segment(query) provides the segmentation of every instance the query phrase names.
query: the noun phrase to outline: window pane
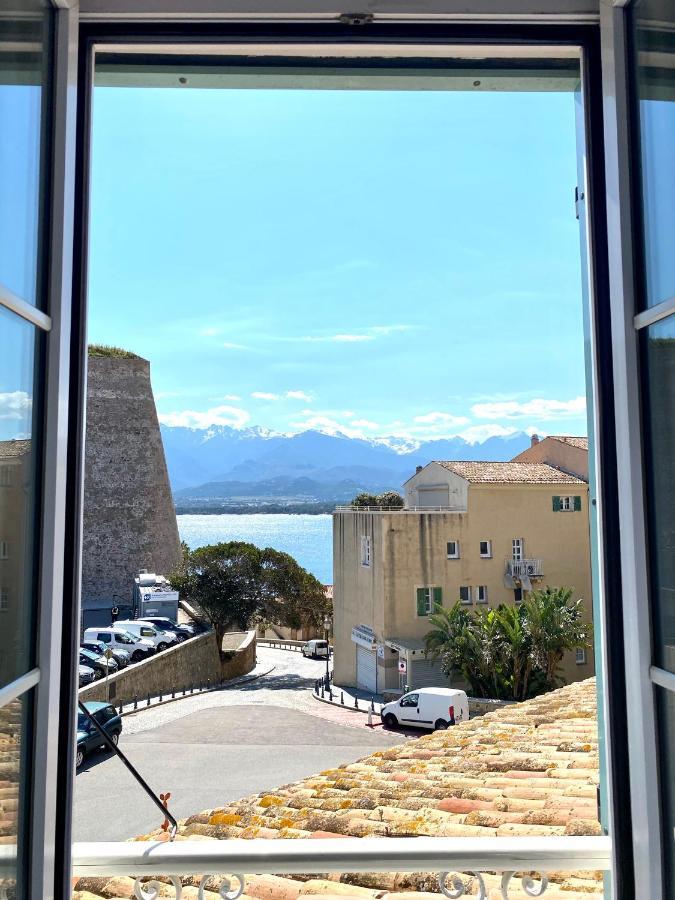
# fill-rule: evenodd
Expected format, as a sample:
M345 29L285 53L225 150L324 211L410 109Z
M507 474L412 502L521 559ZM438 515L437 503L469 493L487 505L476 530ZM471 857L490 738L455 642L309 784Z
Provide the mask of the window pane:
M35 389L37 359L36 344L42 340L41 333L33 326L0 306L0 543L6 544L6 558L0 558L0 585L3 601L0 611L0 684L6 684L33 667L34 642L32 625L35 617L37 582L34 574L35 558L34 554L36 503L36 462L33 448L38 437L34 424L39 413Z
M675 825L675 755L672 750L675 745L675 694L657 685L656 689L658 722L661 787L664 861L664 895L670 897L675 895L675 850L673 836Z
M646 329L645 346L647 377L645 410L646 416L646 465L648 480L648 511L650 519L651 570L651 589L654 613L655 635L655 654L658 665L675 672L675 317L670 317Z
M44 4L29 0L14 5L21 8L21 14L4 13L0 21L0 41L2 45L0 56L0 298L4 287L31 304L38 302L38 255L40 247L41 207L41 170L45 169L46 154L43 144L43 103L47 94L44 79L44 49L48 44Z
M28 779L30 770L29 759L30 737L29 726L32 709L32 691L0 708L0 741L2 765L2 817L0 842L4 851L10 851L16 846L16 861L4 861L0 871L0 896L12 898L26 897L25 872L27 859L25 835L25 806L30 790Z
M675 143L675 5L669 0L640 0L635 7L637 67L637 86L640 126L643 205L645 236L646 306L652 306L675 295L675 255L672 251L672 242L675 231L675 166L673 162L673 147Z

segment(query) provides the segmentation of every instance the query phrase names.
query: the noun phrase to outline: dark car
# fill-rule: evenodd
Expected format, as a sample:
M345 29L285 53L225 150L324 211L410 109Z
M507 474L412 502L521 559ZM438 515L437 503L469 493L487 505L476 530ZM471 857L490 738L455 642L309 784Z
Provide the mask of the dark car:
M79 651L79 664L92 668L96 674L97 678L103 677L107 674L113 674L117 672L119 667L114 659L107 659L103 656L95 654L91 651L81 647Z
M158 629L165 631L169 631L175 634L178 642L181 642L195 635L195 630L189 625L179 625L173 622L168 617L151 617L145 616L140 618L144 621L153 625Z
M78 710L76 760L76 768L80 768L86 755L106 745L103 737L84 713ZM114 744L117 745L122 728L122 719L113 706L107 703L91 701L84 704L88 711L109 736Z
M78 675L79 687L83 687L93 682L96 676L94 671L89 666L79 665L78 668Z
M112 657L118 665L121 670L130 664L131 657L129 651L114 648L110 648L102 641L95 641L83 641L80 646L84 649L88 650L100 656L105 656L106 651L110 650Z

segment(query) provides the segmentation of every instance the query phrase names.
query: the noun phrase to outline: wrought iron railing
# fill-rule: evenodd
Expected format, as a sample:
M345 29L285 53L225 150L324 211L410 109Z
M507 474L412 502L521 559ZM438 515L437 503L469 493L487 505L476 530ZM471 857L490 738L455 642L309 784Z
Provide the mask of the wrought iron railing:
M509 559L505 560L506 573L511 576L518 578L526 577L530 578L535 577L543 577L544 573L543 559L527 558L520 560L515 560Z
M204 898L207 884L217 875L221 897L235 900L245 891L247 875L286 875L316 873L367 873L437 872L439 890L448 898L470 897L474 900L485 900L497 890L503 900L523 894L530 897L545 896L549 884L547 872L609 872L611 843L607 836L524 837L448 838L421 837L368 839L354 838L315 840L243 840L209 841L76 843L73 848L73 875L90 877L129 875L135 878L134 893L137 900L157 900L162 889L159 877L170 880L179 899L183 893L181 878L199 879L198 898Z

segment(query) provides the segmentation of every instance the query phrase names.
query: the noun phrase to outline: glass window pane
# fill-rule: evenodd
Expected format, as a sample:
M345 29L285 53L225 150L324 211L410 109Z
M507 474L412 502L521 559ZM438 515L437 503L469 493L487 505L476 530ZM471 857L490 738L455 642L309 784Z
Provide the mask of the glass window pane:
M31 304L39 303L38 271L41 219L41 171L45 169L46 155L43 143L43 104L47 94L45 80L44 50L47 46L46 21L44 4L30 0L20 4L20 15L4 10L0 20L0 298L4 287Z
M0 306L0 684L6 684L32 667L34 655L33 623L35 619L37 581L35 571L36 462L33 447L39 438L34 423L38 420L39 412L35 394L38 343L42 341L42 333L32 325Z
M657 685L656 689L658 723L662 810L663 845L664 855L664 895L670 897L675 896L675 844L673 838L675 827L675 755L672 750L675 745L675 694Z
M2 813L0 824L0 842L3 852L0 868L0 897L17 898L27 896L25 873L27 865L27 843L25 839L26 803L30 793L29 777L30 769L30 734L29 730L32 712L33 690L0 709L0 755L2 787L0 797L0 806ZM15 847L17 852L13 860L11 852Z
M640 0L635 7L637 67L637 86L640 126L643 205L645 238L646 297L643 305L651 306L675 296L675 255L672 251L673 236L675 232L675 165L673 159L673 148L675 144L675 4L670 0Z
M646 467L648 478L648 505L651 553L651 590L654 607L655 653L657 664L671 671L675 671L675 315L646 329L645 344L647 382L645 407L647 435L646 448Z

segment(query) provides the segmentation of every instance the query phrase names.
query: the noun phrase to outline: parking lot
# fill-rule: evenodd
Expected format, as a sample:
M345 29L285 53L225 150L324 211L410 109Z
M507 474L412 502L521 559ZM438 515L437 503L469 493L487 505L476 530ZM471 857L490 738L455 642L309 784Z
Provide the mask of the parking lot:
M385 731L379 726L368 729L364 715L319 703L311 695L315 679L325 672L325 661L307 660L296 652L258 648L258 671L270 673L236 687L197 695L126 716L119 746L157 793L171 792L170 808L178 818L254 793L262 792L407 740L405 734ZM156 828L161 822L160 814L118 759L106 753L96 753L86 760L75 781L74 840L123 840Z

